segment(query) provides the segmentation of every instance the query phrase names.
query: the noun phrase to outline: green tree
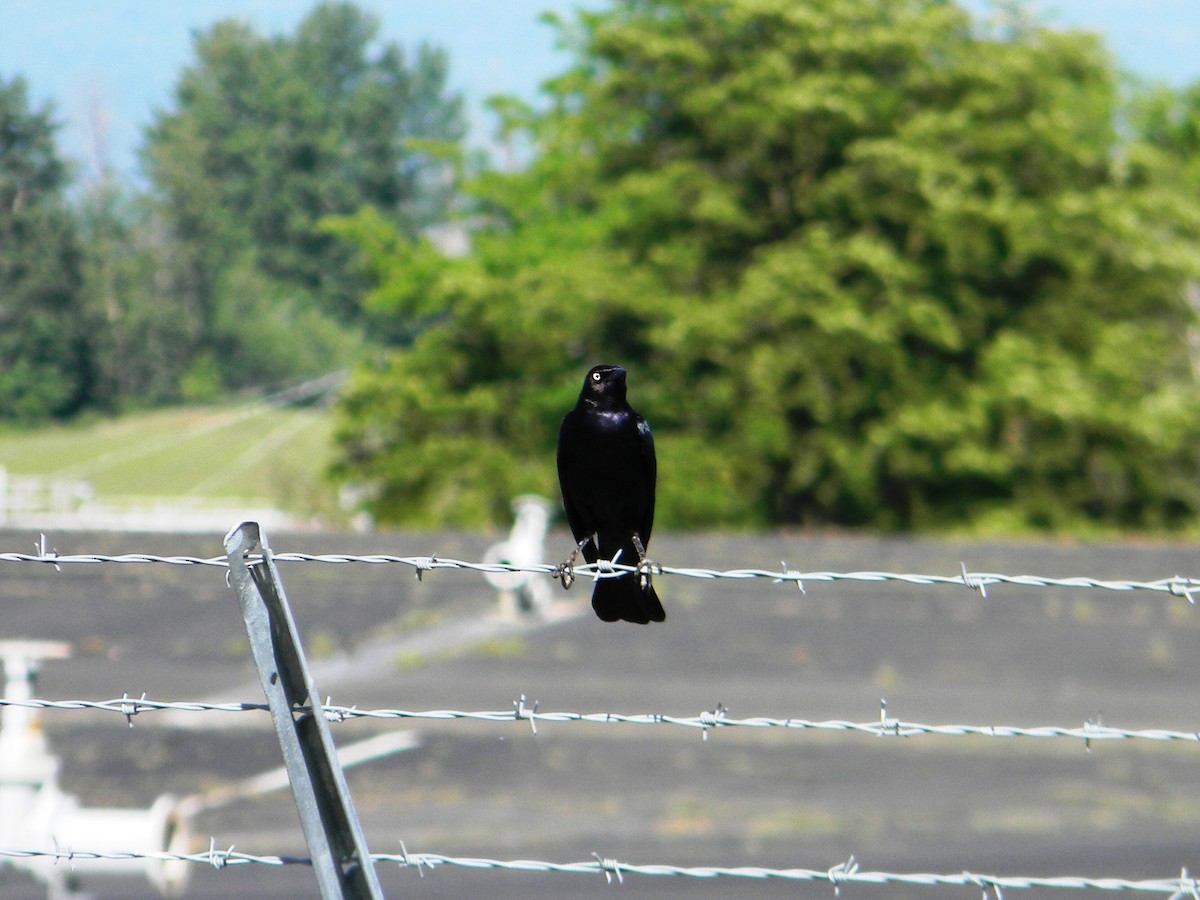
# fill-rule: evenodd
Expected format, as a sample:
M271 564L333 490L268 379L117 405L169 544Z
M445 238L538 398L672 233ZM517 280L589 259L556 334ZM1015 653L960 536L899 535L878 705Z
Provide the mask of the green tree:
M1134 101L1130 117L1132 124L1143 143L1143 148L1163 154L1162 162L1170 161L1184 169L1185 176L1200 187L1200 82L1178 91L1161 86L1153 86L1138 93Z
M371 205L409 234L443 213L451 193L444 166L428 152L429 143L458 142L464 131L460 99L446 95L447 57L423 44L410 62L395 43L378 43L378 22L352 4L328 2L317 5L290 36L263 37L238 20L223 21L195 37L196 62L181 74L170 109L158 113L145 141L144 163L170 243L165 262L168 290L192 336L184 355L200 359L202 368L217 365L229 385L305 373L311 364L326 369L345 361L359 340L358 284L348 266L348 250L318 225L323 217Z
M1194 320L1183 287L1196 268L1197 205L1161 167L1138 174L1142 142L1119 137L1117 73L1096 36L1040 28L1020 18L988 31L954 4L935 0L700 0L620 0L561 28L576 51L576 65L547 86L553 107L541 115L506 101L507 126L529 137L538 157L526 172L482 177L476 192L494 224L467 260L439 263L426 247L409 248L369 216L347 224L378 282L367 303L400 318L424 317L424 328L412 344L359 374L343 406L341 476L374 489L374 513L386 520L474 523L503 518L508 495L531 487L552 493L554 432L588 366L601 360L629 364L635 403L655 427L660 459L660 516L664 525L831 523L885 527L1160 527L1193 520L1200 507L1200 451L1192 413L1197 398L1185 334Z
M177 400L180 377L190 362L179 348L187 347L194 338L197 327L172 304L165 302L156 282L165 267L167 254L162 225L145 197L104 170L96 180L79 186L71 205L81 244L83 291L90 321L96 326L90 340L94 350L97 380L92 401L108 410Z
M89 337L92 331L82 299L79 242L62 194L70 173L55 150L52 111L48 106L31 111L23 78L0 80L0 419L25 420L70 414L89 402L94 387L95 369Z

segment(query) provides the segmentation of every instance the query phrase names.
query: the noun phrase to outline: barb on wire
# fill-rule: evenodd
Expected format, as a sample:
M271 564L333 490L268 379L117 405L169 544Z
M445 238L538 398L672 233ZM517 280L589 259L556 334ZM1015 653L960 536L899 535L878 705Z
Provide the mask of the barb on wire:
M1010 876L969 873L912 873L862 870L854 858L828 869L774 868L755 866L684 866L628 863L594 854L592 860L562 863L525 859L507 860L409 852L403 848L400 854L370 853L374 863L391 863L403 868L416 868L421 874L442 865L480 870L505 870L532 873L558 873L615 876L620 880L626 875L667 876L703 879L742 878L758 880L777 879L831 884L836 890L845 884L900 885L931 887L974 887L995 891L1030 889L1068 889L1152 893L1179 898L1196 895L1198 882L1187 875L1156 879L1095 878L1080 876ZM164 852L63 850L0 849L0 858L25 859L32 858L73 859L148 860L189 862L223 868L236 865L259 864L273 867L313 864L308 857L251 854L233 850L216 850L215 838L207 851L190 854Z
M1185 597L1191 605L1196 606L1196 595L1197 589L1196 579L1185 579L1176 577L1169 582L1170 591L1173 595L1178 596Z
M827 877L834 889L834 893L835 897L840 897L841 888L839 883L848 876L852 876L858 872L860 868L853 854L851 854L846 862L840 863L830 868L827 873Z
M901 723L898 718L889 718L887 711L887 702L886 698L881 698L880 703L880 714L878 736L902 736L900 731Z
M772 580L772 584L783 584L789 581L794 582L801 594L806 594L803 580L799 573L793 573L789 571L786 561L781 560L781 570L780 577Z
M46 535L42 532L39 536L39 541L35 543L35 547L38 557L43 561L54 566L55 570L61 572L61 566L57 563L58 553L57 549L47 550Z
M142 692L140 700L135 700L129 697L128 692L124 692L122 699L122 705L120 710L126 719L129 728L132 729L133 725L133 717L139 713L138 704L143 703L147 698L146 692Z
M1171 896L1168 900L1184 900L1189 897L1193 900L1200 900L1200 885L1195 879L1190 876L1186 867L1182 867L1178 883L1178 889Z
M234 856L235 851L235 847L231 844L227 850L222 851L217 849L216 844L215 837L210 837L210 844L208 852L208 860L214 869L220 870L229 865Z
M400 839L402 862L401 867L415 867L420 877L424 879L424 871L423 867L424 863L420 858L413 858L409 855L404 841Z
M987 599L986 582L969 573L965 562L960 562L962 577L962 583L969 588L979 593L983 599Z
M1006 738L1062 738L1082 740L1089 749L1092 742L1107 740L1145 740L1163 742L1200 743L1200 732L1163 729L1128 729L1105 725L1095 717L1078 726L1045 725L1029 727L1010 725L926 724L906 721L889 716L886 701L881 701L880 718L864 722L759 716L739 718L731 716L723 704L695 715L674 715L659 713L626 714L611 712L540 711L536 701L529 706L523 694L510 709L473 711L444 709L418 711L393 708L360 709L356 706L328 705L321 708L331 723L356 719L395 720L468 720L497 723L528 722L536 735L540 723L583 723L605 725L666 725L700 730L703 734L725 728L778 729L801 732L806 731L840 732L881 737L909 737L922 736ZM241 712L270 710L266 703L242 702L156 701L143 696L135 700L126 693L122 698L99 701L0 698L0 706L49 710L114 712L126 718L162 710L182 712ZM310 707L297 706L296 714L311 713Z
M617 860L602 857L600 854L593 852L592 856L596 861L600 870L604 876L606 884L611 884L614 875L619 884L624 884L624 879L621 869L621 863Z
M521 694L518 700L514 702L515 717L518 721L522 720L526 720L530 722L532 733L537 736L537 723L538 703L535 699L532 709L526 708L526 694Z
M655 574L703 579L762 580L779 584L795 584L804 592L806 582L847 582L870 583L895 582L918 586L950 585L969 588L986 597L986 588L998 584L1021 586L1093 589L1123 592L1150 591L1186 598L1193 606L1200 591L1200 578L1176 576L1149 581L1093 578L1088 576L1058 577L971 572L962 564L960 574L946 575L869 571L797 571L782 563L780 570L748 568L722 570L694 567L656 566ZM419 580L426 572L443 569L465 570L486 574L509 573L540 574L558 578L562 573L561 566L549 564L522 565L474 562L430 556L401 556L386 554L318 554L279 552L272 555L276 563L297 563L399 565L411 567ZM0 563L30 562L60 566L76 564L158 564L228 568L226 557L166 556L142 553L114 555L86 554L63 554L47 549L43 543L35 553L0 552ZM573 576L590 576L593 580L638 573L638 567L621 563L618 558L572 567ZM258 559L252 554L246 561L253 563Z

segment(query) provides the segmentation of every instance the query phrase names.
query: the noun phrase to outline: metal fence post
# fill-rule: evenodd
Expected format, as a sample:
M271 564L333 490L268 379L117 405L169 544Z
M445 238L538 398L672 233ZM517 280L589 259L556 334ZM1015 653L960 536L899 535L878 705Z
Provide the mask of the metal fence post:
M244 522L229 532L224 542L232 585L238 596L251 648L268 702L322 898L381 898L382 893L351 798L323 710L304 657L295 624L265 535L257 522ZM257 547L262 558L252 561L247 558Z

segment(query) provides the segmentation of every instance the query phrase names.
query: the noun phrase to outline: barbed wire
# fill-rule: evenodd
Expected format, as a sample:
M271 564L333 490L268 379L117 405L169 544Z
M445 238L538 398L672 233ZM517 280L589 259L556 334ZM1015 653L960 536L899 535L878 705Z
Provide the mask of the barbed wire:
M1130 740L1200 743L1200 732L1159 729L1123 729L1087 719L1081 726L929 725L891 717L883 701L878 719L864 722L764 716L736 718L722 704L696 715L542 712L523 695L507 710L409 710L390 708L364 709L327 703L321 709L326 718L337 723L355 719L526 722L536 735L539 724L572 723L672 726L698 730L705 739L717 728L740 728L849 733L878 737L1062 738L1081 741ZM1184 869L1178 878L1138 880L1116 878L996 876L966 872L947 874L862 871L854 858L829 869L651 865L631 864L595 855L592 861L562 863L403 853L370 855L373 861L423 870L445 865L465 868L591 874L621 881L625 874L711 878L783 879L830 883L836 891L846 883L923 886L974 886L1001 898L1003 890L1072 888L1169 894L1172 900L1200 899L1200 883ZM938 575L876 571L793 571L782 561L779 570L752 568L726 569L649 565L654 575L769 582L805 589L806 583L854 582L966 587L986 598L988 588L995 585L1118 591L1149 591L1184 598L1194 606L1200 590L1200 579L1177 576L1149 581L971 572L963 562L959 574ZM569 568L547 564L479 563L435 556L278 552L271 555L277 563L397 565L410 567L418 579L433 570L465 570L484 574L509 573L571 578L609 578L642 571L641 567L606 561ZM164 852L0 849L0 858L49 858L65 861L88 859L180 861L222 868L233 865L311 865L311 859L299 856L259 855L215 848L215 840L205 852L186 854ZM0 707L116 712L132 727L134 716L156 711L233 713L270 710L266 703L235 702L161 701L126 695L120 698L97 701L0 698ZM102 564L157 564L228 569L226 556L63 554L47 547L44 536L33 553L0 552L0 563L32 563L52 566ZM296 707L296 714L312 713L311 707Z
M1089 576L1054 577L969 571L963 562L960 574L950 575L864 571L795 571L782 562L779 570L748 568L720 570L710 568L651 565L652 574L703 579L765 580L778 584L794 584L803 592L807 582L854 582L865 583L896 582L920 586L946 585L966 587L986 597L988 587L1001 584L1028 587L1055 587L1119 591L1150 591L1182 597L1194 605L1200 590L1200 579L1175 575L1154 580L1103 579ZM606 560L566 568L551 564L522 565L476 562L434 556L402 556L387 554L368 554L276 552L271 555L276 563L400 565L412 568L417 578L432 570L465 570L486 574L515 573L557 577L610 578L643 571L639 567ZM44 538L34 553L0 552L0 563L34 563L55 566L82 564L156 564L228 568L225 556L204 557L183 555L167 556L145 553L105 554L62 554L46 547ZM251 555L246 562L254 562L259 558Z
M773 879L829 883L838 891L842 885L851 884L976 887L1002 897L1003 890L1040 889L1083 889L1170 894L1171 900L1200 896L1200 882L1183 869L1178 877L1140 880L1070 876L1008 876L971 873L906 873L862 870L854 857L829 869L702 866L628 863L594 854L592 860L562 863L526 859L504 860L480 857L457 857L433 853L411 853L404 849L400 854L370 853L371 862L433 872L439 865L484 870L603 875L607 881L623 881L625 875L668 876L708 879L724 878ZM99 851L59 848L52 850L0 849L0 858L21 859L45 858L70 863L76 860L147 860L196 863L219 869L243 865L263 865L273 867L313 864L310 858L301 856L261 855L237 851L234 846L218 850L213 840L208 850L191 854L141 851Z
M1084 741L1087 748L1093 741L1118 740L1200 743L1200 732L1163 729L1131 729L1109 726L1098 720L1087 719L1081 726L1036 726L949 724L935 725L912 722L888 716L887 703L882 701L879 719L862 722L841 719L821 720L793 717L733 717L722 703L697 715L557 712L541 712L522 695L509 710L472 711L445 709L417 711L392 708L361 709L356 706L324 704L321 711L329 721L338 723L356 719L393 720L477 721L493 723L528 722L535 734L540 723L582 723L612 725L654 725L682 727L701 731L706 738L709 731L725 728L773 729L854 733L878 737L907 737L924 736L1006 738L1065 738ZM98 701L0 698L0 707L16 707L41 710L88 710L118 713L132 726L134 716L156 711L233 713L270 710L266 703L240 702L161 701L125 694L122 698ZM299 706L292 711L299 715L313 712L311 707Z

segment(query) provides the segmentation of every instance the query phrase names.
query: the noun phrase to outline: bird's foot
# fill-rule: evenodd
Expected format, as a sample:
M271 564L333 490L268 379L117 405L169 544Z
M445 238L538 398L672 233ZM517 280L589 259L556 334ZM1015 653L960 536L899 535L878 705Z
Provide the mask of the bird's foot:
M578 544L568 558L567 558L553 570L553 575L559 579L564 589L569 589L575 580L574 565L575 561L588 539L585 539Z
M661 568L655 563L648 559L642 559L634 569L639 581L639 587L644 591L648 590L651 586L653 574L661 572Z
M652 575L661 573L661 567L647 558L645 547L639 535L635 532L632 536L634 547L638 554L639 560L634 570L639 582L639 587L644 591L649 589Z
M574 582L575 578L573 567L574 555L560 564L553 570L553 575L559 579L564 589L569 589Z

